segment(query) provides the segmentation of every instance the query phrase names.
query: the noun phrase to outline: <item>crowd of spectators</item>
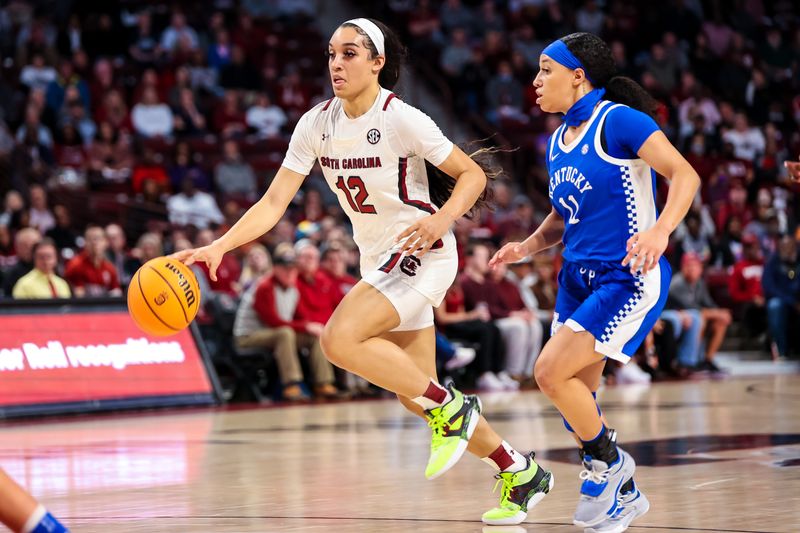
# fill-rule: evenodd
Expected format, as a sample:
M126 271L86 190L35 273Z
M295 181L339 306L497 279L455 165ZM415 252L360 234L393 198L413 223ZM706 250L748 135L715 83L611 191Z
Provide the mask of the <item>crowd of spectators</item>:
M797 10L789 3L737 2L737 9L723 13L717 2L671 0L643 11L636 2L554 2L542 0L412 2L388 1L381 12L406 33L414 64L429 62L428 75L451 88L453 110L500 134L496 140L521 147L507 180L496 182L493 208L455 225L463 271L436 313L440 370L483 390L511 390L533 386L532 365L550 334L560 256L557 249L503 269L489 271L487 258L503 242L522 239L534 231L548 210L543 163L544 141L560 122L532 105L531 85L540 51L550 39L577 30L596 32L609 40L620 71L639 80L661 102L656 119L701 175L704 184L687 219L675 233L667 253L675 271L668 307L642 349L640 364L618 370L619 381L686 376L694 372L719 372L714 358L731 327L738 327L776 357L788 355L795 341L786 331L800 310L800 259L797 252L798 188L787 180L781 162L800 153L800 35ZM322 36L313 24L315 1L270 2L212 0L172 5L113 3L81 13L83 2L53 12L19 0L0 7L0 184L0 299L122 296L136 269L150 258L210 242L225 231L263 193L283 157L292 126L304 112L327 94ZM194 266L205 298L198 320L212 350L232 349L235 355L269 351L277 366L278 393L288 400L341 396L340 390L368 391L364 380L335 371L322 355L318 340L322 326L358 277L358 254L346 220L321 176L314 172L273 232L225 257L213 282L203 264Z

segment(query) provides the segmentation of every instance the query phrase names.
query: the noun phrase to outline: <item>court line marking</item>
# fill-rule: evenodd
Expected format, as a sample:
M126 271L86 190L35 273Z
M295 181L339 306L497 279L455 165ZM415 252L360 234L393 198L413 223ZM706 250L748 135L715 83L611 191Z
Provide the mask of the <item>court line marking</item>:
M735 480L736 478L724 478L726 479L721 479L707 482L696 485L690 487L691 490L696 490L702 487L708 486Z
M320 520L343 521L388 521L411 522L457 523L477 524L476 520L438 519L411 518L369 517L320 517L257 515L227 516L209 516L205 515L183 516L166 515L162 516L148 516L147 520L161 519L238 520L250 520L254 519L271 520ZM724 531L730 533L781 533L776 531L758 530L747 530L712 528L701 528L639 525L630 527L629 529L658 530L709 532L717 532ZM143 518L139 516L117 516L115 517L59 517L63 521L96 521L135 520ZM572 522L550 522L533 521L520 524L522 526L530 525L573 526Z

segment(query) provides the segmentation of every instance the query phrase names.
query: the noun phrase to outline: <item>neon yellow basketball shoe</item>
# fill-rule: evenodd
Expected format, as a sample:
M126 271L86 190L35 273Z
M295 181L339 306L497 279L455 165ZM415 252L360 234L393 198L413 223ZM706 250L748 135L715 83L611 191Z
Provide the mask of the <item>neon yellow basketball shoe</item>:
M524 521L528 512L544 498L554 486L554 478L552 473L541 468L534 460L534 453L531 452L528 458L528 466L523 470L516 472L501 472L494 476L498 479L495 488L502 483L500 506L483 513L482 519L484 523L492 525L515 525Z
M477 396L464 394L454 388L451 383L449 387L453 399L443 405L425 412L430 427L432 431L431 451L425 474L427 479L434 479L442 475L458 462L466 450L469 441L480 419L481 404Z

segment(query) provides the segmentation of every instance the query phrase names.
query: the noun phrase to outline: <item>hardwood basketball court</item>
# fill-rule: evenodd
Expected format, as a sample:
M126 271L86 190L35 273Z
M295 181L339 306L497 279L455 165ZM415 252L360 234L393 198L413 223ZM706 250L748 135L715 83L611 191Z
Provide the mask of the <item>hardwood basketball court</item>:
M470 455L439 480L427 481L423 474L428 452L429 428L392 401L367 401L308 406L180 411L70 418L57 421L6 422L0 429L0 463L76 532L290 532L294 531L401 532L468 532L581 531L570 523L579 490L579 467L574 444L553 407L541 393L482 394L485 411L497 430L519 450L535 449L541 462L555 472L556 487L521 527L482 526L479 515L498 501L490 468ZM600 393L601 403L621 442L639 463L636 479L651 501L651 510L628 531L655 532L800 532L800 375L785 375L608 388Z

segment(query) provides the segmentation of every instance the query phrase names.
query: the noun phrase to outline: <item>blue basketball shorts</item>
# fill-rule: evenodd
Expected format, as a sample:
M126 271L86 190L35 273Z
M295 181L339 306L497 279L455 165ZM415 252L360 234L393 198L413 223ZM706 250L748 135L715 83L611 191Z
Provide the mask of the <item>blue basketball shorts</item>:
M575 332L587 331L595 337L595 350L605 356L625 363L634 354L658 319L666 302L672 271L666 259L662 257L657 266L644 275L632 275L629 268L613 262L564 262L558 276L558 290L553 321L551 328L552 336L563 324Z

